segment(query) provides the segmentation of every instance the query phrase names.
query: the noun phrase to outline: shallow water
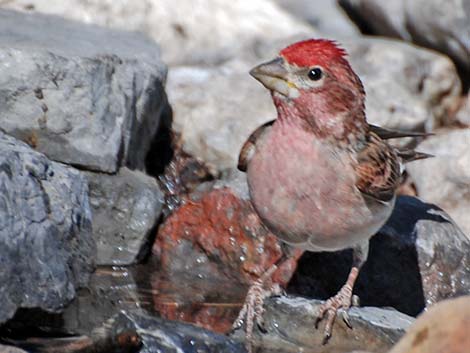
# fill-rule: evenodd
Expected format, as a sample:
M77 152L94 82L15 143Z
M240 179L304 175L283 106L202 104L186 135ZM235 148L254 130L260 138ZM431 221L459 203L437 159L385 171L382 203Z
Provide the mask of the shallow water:
M152 264L129 267L101 267L97 269L91 281L88 289L80 292L79 299L74 302L73 306L77 307L76 313L81 313L85 316L92 311L95 318L92 323L77 317L77 322L89 326L97 325L100 321L104 322L108 318L120 310L140 308L149 314L169 319L191 323L220 333L228 332L242 305L247 288L243 285L229 281L215 280L190 276L183 274L165 274L158 272ZM79 331L83 332L91 327L81 327Z

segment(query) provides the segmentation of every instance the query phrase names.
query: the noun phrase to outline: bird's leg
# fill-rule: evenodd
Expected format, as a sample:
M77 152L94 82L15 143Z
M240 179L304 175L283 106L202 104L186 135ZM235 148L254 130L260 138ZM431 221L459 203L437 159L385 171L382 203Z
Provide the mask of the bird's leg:
M289 255L284 254L260 277L251 285L247 293L244 304L239 314L232 327L232 331L238 329L245 323L246 347L248 353L252 353L253 341L253 337L254 325L255 323L259 326L261 330L264 330L263 314L264 310L263 306L265 298L276 295L281 295L283 291L279 284L272 282L272 276L283 263L289 259Z
M353 248L353 264L347 280L345 284L336 295L328 299L325 303L320 306L318 316L315 325L317 328L319 322L326 316L326 322L324 332L323 344L327 343L327 342L331 336L332 329L338 309L342 308L346 310L351 307L353 288L359 272L362 266L367 259L369 245L368 241ZM343 315L343 319L348 326L351 327L347 311L345 311Z

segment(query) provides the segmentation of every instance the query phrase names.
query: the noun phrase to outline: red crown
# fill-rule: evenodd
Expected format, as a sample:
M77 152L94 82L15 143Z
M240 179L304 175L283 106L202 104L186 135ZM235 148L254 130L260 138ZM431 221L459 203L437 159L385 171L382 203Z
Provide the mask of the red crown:
M323 39L308 39L310 40L301 41L293 44L281 50L279 54L289 63L293 65L310 67L316 65L327 67L330 61L346 61L345 58L346 54L345 50L337 46L337 45L334 41Z

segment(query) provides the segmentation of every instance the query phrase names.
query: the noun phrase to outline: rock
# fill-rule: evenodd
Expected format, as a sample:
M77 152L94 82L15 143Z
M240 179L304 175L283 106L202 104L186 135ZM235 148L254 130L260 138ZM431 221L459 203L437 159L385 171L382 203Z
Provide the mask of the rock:
M470 241L453 221L450 216L437 206L423 202L414 197L400 197L390 219L379 232L391 238L398 236L402 237L402 246L408 241L414 241L422 285L426 306L430 305L445 299L467 294L470 289Z
M470 70L470 1L466 0L460 1L456 0L444 2L437 0L406 1L402 0L386 2L374 0L339 0L340 4L365 33L401 38L429 48L434 49L451 57L459 67L463 68L468 74ZM465 74L461 77L468 82Z
M407 130L431 130L436 126L441 124L460 102L461 84L455 67L451 61L442 55L404 43L392 40L371 38L346 40L344 44L350 55L351 65L363 81L367 95L366 104L366 113L369 121L385 127Z
M463 97L463 102L460 108L456 114L455 120L461 124L470 127L470 93L466 96L468 97Z
M20 348L15 347L11 346L7 346L2 344L0 344L0 353L27 353L26 351Z
M128 267L98 267L92 275L86 288L79 290L75 299L66 307L62 313L52 314L32 309L22 309L8 323L5 329L12 333L24 332L28 334L39 329L43 332L53 332L60 335L89 335L102 326L119 311L129 312L140 308L150 315L176 321L182 321L220 333L228 332L239 312L246 294L246 287L231 279L217 280L213 278L200 278L191 273L173 273L168 277L152 260L145 263Z
M468 76L470 73L470 0L453 0L444 2L437 0L419 0L417 1L405 1L405 9L406 27L415 43L431 48L446 54L452 58L458 66L464 69L467 73L462 78L468 83L470 83Z
M470 337L468 334L470 331L470 296L466 296L455 299L446 300L433 306L426 312L419 316L418 318L409 329L406 334L393 348L389 353L465 353L470 350Z
M0 274L0 324L13 316L17 309L35 307L54 312L59 311L75 297L77 288L86 285L93 267L95 255L95 247L91 232L91 214L88 198L88 189L86 180L77 170L49 160L44 155L34 151L26 145L0 131L0 228L0 256L2 267Z
M161 161L155 164L147 165L148 172L157 176L160 185L164 194L163 218L165 218L181 205L183 199L203 182L213 180L220 175L219 173L206 165L203 161L184 151L181 145L181 139L179 135L171 133L171 126L167 132L174 136L168 140L162 140L162 145L173 146L169 153L170 155L166 161ZM161 149L156 146L157 155L161 153ZM161 137L161 131L157 136Z
M280 48L287 44L306 37L300 36L287 38L274 43L258 43L251 54L217 67L207 67L185 66L170 69L167 87L168 96L174 111L174 130L182 135L183 149L218 170L223 171L236 166L239 151L246 138L262 123L274 119L277 115L269 94L266 89L248 75L249 69L261 62L274 57ZM349 51L352 65L363 81L367 92L366 109L368 118L370 122L390 128L406 130L430 130L447 116L448 112L460 103L460 82L454 66L450 60L438 54L403 43L381 39L367 39L359 38L341 41Z
M141 34L115 31L68 21L55 17L37 14L29 15L0 9L0 87L0 124L5 131L27 142L36 149L54 160L78 166L84 169L107 172L117 172L120 166L143 169L146 155L159 124L159 118L166 101L163 85L167 71L160 59L160 52L157 46Z
M221 182L214 187L210 184L203 184L199 191L194 192L180 207L171 214L159 228L153 251L154 255L159 259L161 272L170 274L184 272L202 279L223 280L229 279L246 285L250 284L269 268L283 253L279 242L276 237L265 229L246 196L237 191L237 183L247 183L236 179L230 182ZM295 268L295 259L284 264L274 275L275 280L281 284L287 284ZM239 178L245 177L241 174Z
M143 343L140 353L151 353L155 352L168 353L176 352L193 353L205 352L210 353L244 353L246 351L242 343L236 342L224 335L217 334L188 324L165 320L157 317L149 316L140 311L119 314L116 318L113 327L113 331L121 327L135 331L140 337Z
M362 32L403 39L410 41L411 37L406 29L405 12L405 1L401 0L385 2L384 1L348 0L338 0L338 4L341 6L354 22L358 25Z
M161 45L164 61L172 66L193 63L215 64L238 55L242 46L247 43L259 40L272 40L304 31L308 31L310 27L283 11L270 0L259 0L255 2L248 0L243 0L228 2L224 0L200 0L196 2L189 2L185 0L148 0L136 2L131 0L113 1L90 0L85 2L81 0L63 2L59 0L13 0L4 5L16 9L31 9L91 23L129 30L137 30L147 34Z
M255 333L256 346L263 347L261 351L289 352L296 353L300 351L320 353L340 353L360 349L366 349L376 352L385 352L404 335L406 330L413 321L413 318L391 309L384 309L368 307L353 307L348 312L353 329L348 328L342 320L336 320L331 338L326 345L322 345L324 324L320 323L319 328L315 330L315 321L320 302L301 298L281 297L268 299L265 303L265 312L263 316L267 333L261 334L258 329ZM235 334L235 338L242 336L241 329Z
M466 129L460 130L447 130L437 131L435 136L431 136L419 145L419 149L428 153L435 155L435 157L424 161L418 161L407 166L408 173L415 184L419 196L428 202L435 203L447 211L462 229L466 235L470 237L470 220L468 216L468 211L470 207L470 130Z
M126 168L122 168L117 175L110 175L90 172L84 173L89 180L90 196L90 202L93 213L93 231L95 240L97 244L97 265L128 265L137 262L145 253L145 247L149 245L149 238L155 227L161 213L163 202L163 196L155 179L137 171L132 171Z
M184 150L207 163L216 170L227 170L235 167L239 151L246 138L261 124L276 117L276 113L269 94L253 79L248 75L249 65L238 61L232 64L219 67L179 67L170 70L167 85L167 92L174 111L174 120L173 129L182 135L182 146Z
M368 260L361 271L354 292L361 298L361 305L385 307L392 307L409 315L418 315L424 307L441 300L466 294L470 289L470 242L447 214L434 205L424 203L414 197L400 196L397 200L392 216L376 236L371 239ZM288 288L288 292L310 297L325 299L335 294L345 282L350 268L352 259L350 250L336 253L307 253L300 259L297 270Z
M28 308L19 310L14 317L4 326L5 330L14 334L21 331L26 337L37 332L47 332L62 336L90 335L97 328L102 326L118 312L136 309L142 306L143 302L138 293L137 286L132 269L113 266L114 267L98 267L91 275L86 287L78 290L74 299L59 313L50 313L34 308Z
M323 33L327 37L356 35L360 33L357 27L349 20L344 12L339 6L336 0L323 1L319 0L314 1L310 0L275 0L275 2L298 18L304 20Z
M200 278L191 271L168 274L163 273L165 268L160 269L155 265L147 268L145 264L140 274L147 273L149 278L145 279L139 274L140 293L148 293L148 296L139 295L143 303L151 303L143 307L149 312L153 312L166 319L186 322L216 332L225 334L231 331L233 323L241 310L247 291L246 285L242 285L237 281L230 278L220 278L216 279L212 277Z
M150 353L152 352L169 353L179 352L192 353L206 352L211 353L246 353L242 343L233 340L225 336L184 323L171 321L150 315L139 309L118 312L88 334L77 337L45 338L15 342L19 345L29 348L28 351L53 352L130 352Z

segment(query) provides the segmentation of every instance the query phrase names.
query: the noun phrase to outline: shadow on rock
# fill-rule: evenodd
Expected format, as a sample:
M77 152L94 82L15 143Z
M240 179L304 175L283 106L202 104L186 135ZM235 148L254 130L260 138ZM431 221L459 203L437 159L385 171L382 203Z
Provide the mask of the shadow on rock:
M434 205L425 203L416 198L401 195L397 200L395 208L390 218L377 235L371 239L368 260L361 272L354 292L361 298L361 305L385 307L389 306L407 314L415 316L421 312L424 307L444 299L468 293L470 280L470 242L445 212ZM299 262L298 269L288 287L289 292L305 296L326 299L337 292L346 279L352 259L351 250L332 253L305 253Z

